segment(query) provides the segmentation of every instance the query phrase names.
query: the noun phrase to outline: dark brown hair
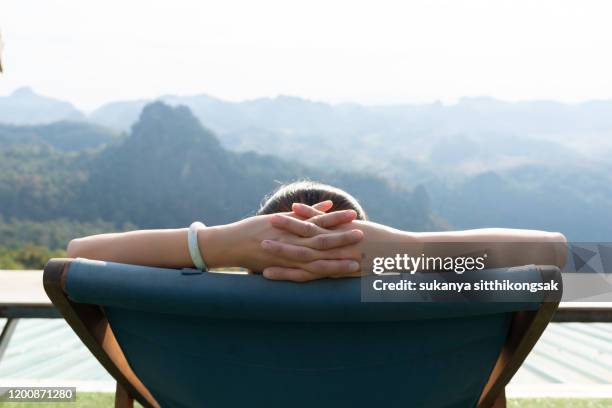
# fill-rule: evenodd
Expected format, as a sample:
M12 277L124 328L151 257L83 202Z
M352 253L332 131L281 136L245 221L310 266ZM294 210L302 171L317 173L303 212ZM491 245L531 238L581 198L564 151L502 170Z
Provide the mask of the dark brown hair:
M280 186L277 190L265 199L257 213L257 215L271 214L275 213L292 211L292 203L300 203L311 205L327 200L331 200L334 204L328 212L351 209L357 212L357 219L362 220L366 220L367 216L364 210L355 198L344 190L328 185L312 181L297 181L292 183Z

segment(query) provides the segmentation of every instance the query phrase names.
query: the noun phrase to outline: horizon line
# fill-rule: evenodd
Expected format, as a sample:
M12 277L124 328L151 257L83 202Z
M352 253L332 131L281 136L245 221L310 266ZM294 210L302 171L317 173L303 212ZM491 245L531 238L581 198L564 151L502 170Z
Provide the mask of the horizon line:
M129 103L140 102L149 103L161 100L165 98L180 98L207 97L222 102L236 104L253 102L261 100L274 100L283 98L300 100L305 102L328 105L334 107L346 105L354 105L368 108L402 106L416 106L437 105L445 107L456 106L467 100L489 100L506 104L537 103L550 103L568 106L575 106L593 103L612 102L612 96L608 98L591 98L573 101L547 98L521 99L505 99L490 95L465 95L455 98L438 98L425 101L409 101L407 97L405 101L393 101L374 103L366 103L342 98L335 100L316 99L303 96L280 93L275 95L259 96L251 98L235 99L218 97L205 92L201 92L181 94L167 93L152 97L140 97L124 99L115 99L99 104L94 109L86 109L68 99L39 93L31 85L15 86L10 92L0 95L0 98L8 98L21 91L28 91L37 96L56 100L60 102L68 103L80 112L88 115L105 106L116 103Z

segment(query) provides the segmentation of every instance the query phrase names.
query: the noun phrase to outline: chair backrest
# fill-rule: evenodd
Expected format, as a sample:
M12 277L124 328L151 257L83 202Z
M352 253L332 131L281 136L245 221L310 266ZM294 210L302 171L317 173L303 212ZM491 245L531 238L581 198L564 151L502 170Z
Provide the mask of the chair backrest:
M322 280L304 284L268 281L260 276L207 273L80 260L59 260L49 264L45 271L45 287L62 314L105 367L135 397L146 406L179 407L242 407L247 405L277 407L370 407L375 406L466 407L490 404L510 379L549 321L557 306L543 307L549 299L542 294L528 302L454 303L362 303L360 279ZM522 280L540 282L551 277L560 281L557 269L531 266L516 271L499 269L496 273L522 273ZM519 350L522 356L503 355L510 341L510 355ZM528 314L528 319L517 320L518 313Z

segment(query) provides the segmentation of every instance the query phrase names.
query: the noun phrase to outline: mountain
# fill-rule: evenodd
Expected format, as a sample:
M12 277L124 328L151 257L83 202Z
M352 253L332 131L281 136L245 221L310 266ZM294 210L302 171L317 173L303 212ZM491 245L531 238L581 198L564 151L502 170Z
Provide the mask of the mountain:
M86 119L85 115L77 109L70 103L56 99L42 96L35 93L29 88L26 87L15 90L11 95L0 97L0 123L19 125L28 124L26 125L42 124L59 121L77 121Z
M496 227L535 229L563 232L572 242L609 242L612 235L612 223L609 218L612 213L612 172L605 173L600 170L567 168L568 169L547 168L543 166L523 166L503 173L485 172L468 178L455 184L433 182L427 185L431 196L432 209L446 219L454 228L461 229Z
M138 122L133 126L131 136L122 144L108 148L91 162L89 183L84 184L83 196L96 195L97 186L105 185L105 195L96 199L93 214L102 219L111 219L121 222L132 222L139 226L150 227L157 225L180 226L200 218L210 223L226 223L253 214L264 196L274 190L281 183L303 178L311 178L346 188L371 209L371 216L378 221L405 228L422 229L435 227L436 223L426 207L416 200L412 192L406 189L395 188L382 179L370 175L329 172L281 160L272 156L252 153L237 153L226 150L211 131L203 127L189 109L181 106L173 108L161 102L156 102L145 107ZM126 205L117 205L118 200Z
M612 234L612 222L610 218L612 158L612 101L605 100L571 104L548 101L506 102L487 97L464 98L453 104L434 103L381 106L365 106L354 104L334 105L287 96L230 102L207 95L178 96L164 95L158 99L172 106L186 105L217 139L224 154L217 155L230 163L260 163L249 167L250 172L280 180L308 176L336 183L344 182L340 175L350 175L351 182L365 174L375 174L377 179L385 179L388 191L404 190L403 196L418 198L410 191L424 185L434 212L455 228L473 228L497 226L559 230L573 240L608 240ZM143 118L141 114L148 100L116 102L106 105L91 114L88 119L112 128L126 130ZM383 219L393 221L407 209L396 210L392 201L385 201ZM242 208L232 201L233 211L246 211L256 205L249 200ZM240 180L251 180L248 172L232 176ZM369 193L360 193L363 200L370 200ZM270 154L281 159L261 159ZM374 198L371 205L376 206L382 201ZM273 172L267 166L277 166L279 171ZM131 215L124 215L121 219L130 220ZM155 128L145 134L154 135ZM130 157L138 155L135 148ZM255 195L265 193L261 188Z
M403 104L384 106L364 106L356 104L335 105L288 96L261 98L239 102L229 102L204 94L186 96L164 95L156 99L173 106L185 105L218 137L224 147L241 152L252 151L342 170L375 171L413 188L433 176L454 176L459 173L469 176L485 171L497 171L528 164L538 164L541 160L541 152L545 151L547 159L561 166L589 161L609 164L612 151L612 101L606 100L569 104L547 101L506 102L487 97L462 98L456 104ZM0 98L7 107L1 110L0 122L30 123L37 120L33 112L41 115L48 110L39 106L41 100L61 105L82 120L83 115L67 103L41 97L25 88L8 97ZM128 131L138 119L143 108L150 100L111 102L92 112L87 120L118 131ZM340 149L347 149L350 154L339 158L334 153Z
M239 153L226 150L211 131L203 127L187 107L171 107L158 101L145 107L131 133L118 141L95 151L64 153L48 145L17 146L11 153L12 160L0 160L0 215L8 219L30 219L42 222L62 218L84 222L105 221L119 225L130 224L142 228L183 227L198 218L211 225L232 222L254 213L262 199L282 182L310 178L346 188L360 200L373 220L406 229L421 230L440 228L440 224L429 210L425 190L413 191L393 185L377 177L364 174L321 170L253 152Z
M585 162L609 163L612 150L612 101L593 101L570 105L551 101L506 102L487 97L462 98L458 103L446 105L440 103L379 106L365 106L354 104L333 105L287 96L263 98L240 102L228 102L207 95L177 96L166 95L158 98L169 105L187 105L200 120L216 133L224 146L235 151L255 151L342 169L380 171L386 176L403 177L399 182L414 186L421 182L418 177L406 176L416 170L419 176L456 175L458 170L467 175L473 175L483 171L500 170L541 161L541 152L546 151L547 161L562 165ZM109 127L126 130L136 119L146 100L113 103L102 107L90 115L91 120ZM349 149L350 158L338 160L334 153L339 149ZM467 156L452 151L460 145L462 153L466 151L466 143L471 145ZM451 161L445 160L450 157L443 150L450 151Z

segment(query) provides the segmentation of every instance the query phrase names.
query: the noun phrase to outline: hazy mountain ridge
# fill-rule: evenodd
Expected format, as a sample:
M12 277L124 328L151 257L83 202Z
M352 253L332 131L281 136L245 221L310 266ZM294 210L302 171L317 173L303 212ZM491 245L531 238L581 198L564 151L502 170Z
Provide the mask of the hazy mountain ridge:
M391 176L396 172L393 167L416 169L419 174L455 176L458 172L468 175L491 170L498 171L524 165L541 163L545 154L547 161L563 165L581 165L586 162L611 163L612 139L612 101L593 101L570 105L547 101L506 102L487 97L463 98L456 104L445 105L440 103L379 106L364 106L356 104L333 105L285 96L240 102L228 102L205 95L188 96L161 96L161 100L173 105L182 104L190 107L198 118L217 134L224 146L237 151L255 151L341 169L378 170ZM124 128L134 121L144 101L107 104L91 114L90 119L110 127ZM450 151L448 143L453 140L462 140L464 153L468 144L474 147L467 155L456 155L450 160L440 160L439 155L444 150ZM407 178L399 181L414 186L420 180ZM334 153L347 148L351 155L339 157Z
M575 240L604 240L612 237L612 222L609 217L612 201L612 128L612 101L594 101L571 105L548 101L506 102L487 97L464 98L452 106L439 103L415 105L365 106L354 104L333 105L285 96L240 102L228 102L207 95L159 97L171 105L185 104L219 139L222 147L237 152L254 152L279 157L292 166L280 165L275 158L263 159L257 154L226 154L239 167L243 157L266 163L248 170L267 177L279 177L284 180L283 175L304 175L303 167L377 174L404 188L413 188L423 184L431 195L431 207L454 227L463 228L499 226L559 230ZM89 115L89 120L119 129L127 129L140 114L147 100L118 102L106 105ZM277 174L262 170L265 165L277 167Z
M211 224L231 222L255 213L263 197L276 188L279 183L307 177L347 188L361 201L374 220L406 229L423 230L441 227L428 208L428 200L405 188L394 187L382 179L369 175L325 171L253 153L237 153L226 150L211 131L203 127L187 107L173 107L158 102L146 106L130 135L97 151L63 153L46 144L0 145L0 215L8 219L30 219L42 222L62 218L83 222L106 221L118 225L131 224L144 228L185 226L197 218ZM427 193L419 190L421 196Z
M157 99L172 105L187 105L199 119L218 136L224 146L237 151L254 151L312 163L317 160L327 165L360 170L385 167L385 161L396 165L410 162L409 167L438 174L446 169L454 175L459 170L469 175L489 170L498 170L539 162L544 145L549 159L560 163L611 162L612 140L612 101L593 101L570 105L547 101L506 102L487 97L463 98L457 104L445 105L440 103L379 106L364 106L356 104L333 105L287 96L263 98L240 102L229 102L203 94L187 96L164 95ZM103 106L88 115L88 120L119 131L127 131L135 123L148 100L114 102ZM436 156L459 138L461 143L476 146L462 161L463 155L452 157L450 169L444 168L448 163ZM347 160L333 156L333 152L348 148L354 157ZM32 101L30 90L19 90L12 95L29 94ZM316 155L309 155L314 145L318 148ZM402 180L411 185L418 184L411 180ZM7 121L0 115L0 122Z
M71 121L86 120L86 115L77 109L70 103L57 99L42 96L35 93L29 88L25 87L16 90L11 94L7 96L0 96L0 123L18 125L32 125L43 124L60 121Z
M523 166L504 173L485 172L455 184L431 182L427 186L431 196L432 209L443 216L454 228L465 229L477 227L498 227L536 229L564 232L569 240L610 242L612 235L612 222L609 217L612 212L612 177L599 171L569 169L565 171L539 166Z

